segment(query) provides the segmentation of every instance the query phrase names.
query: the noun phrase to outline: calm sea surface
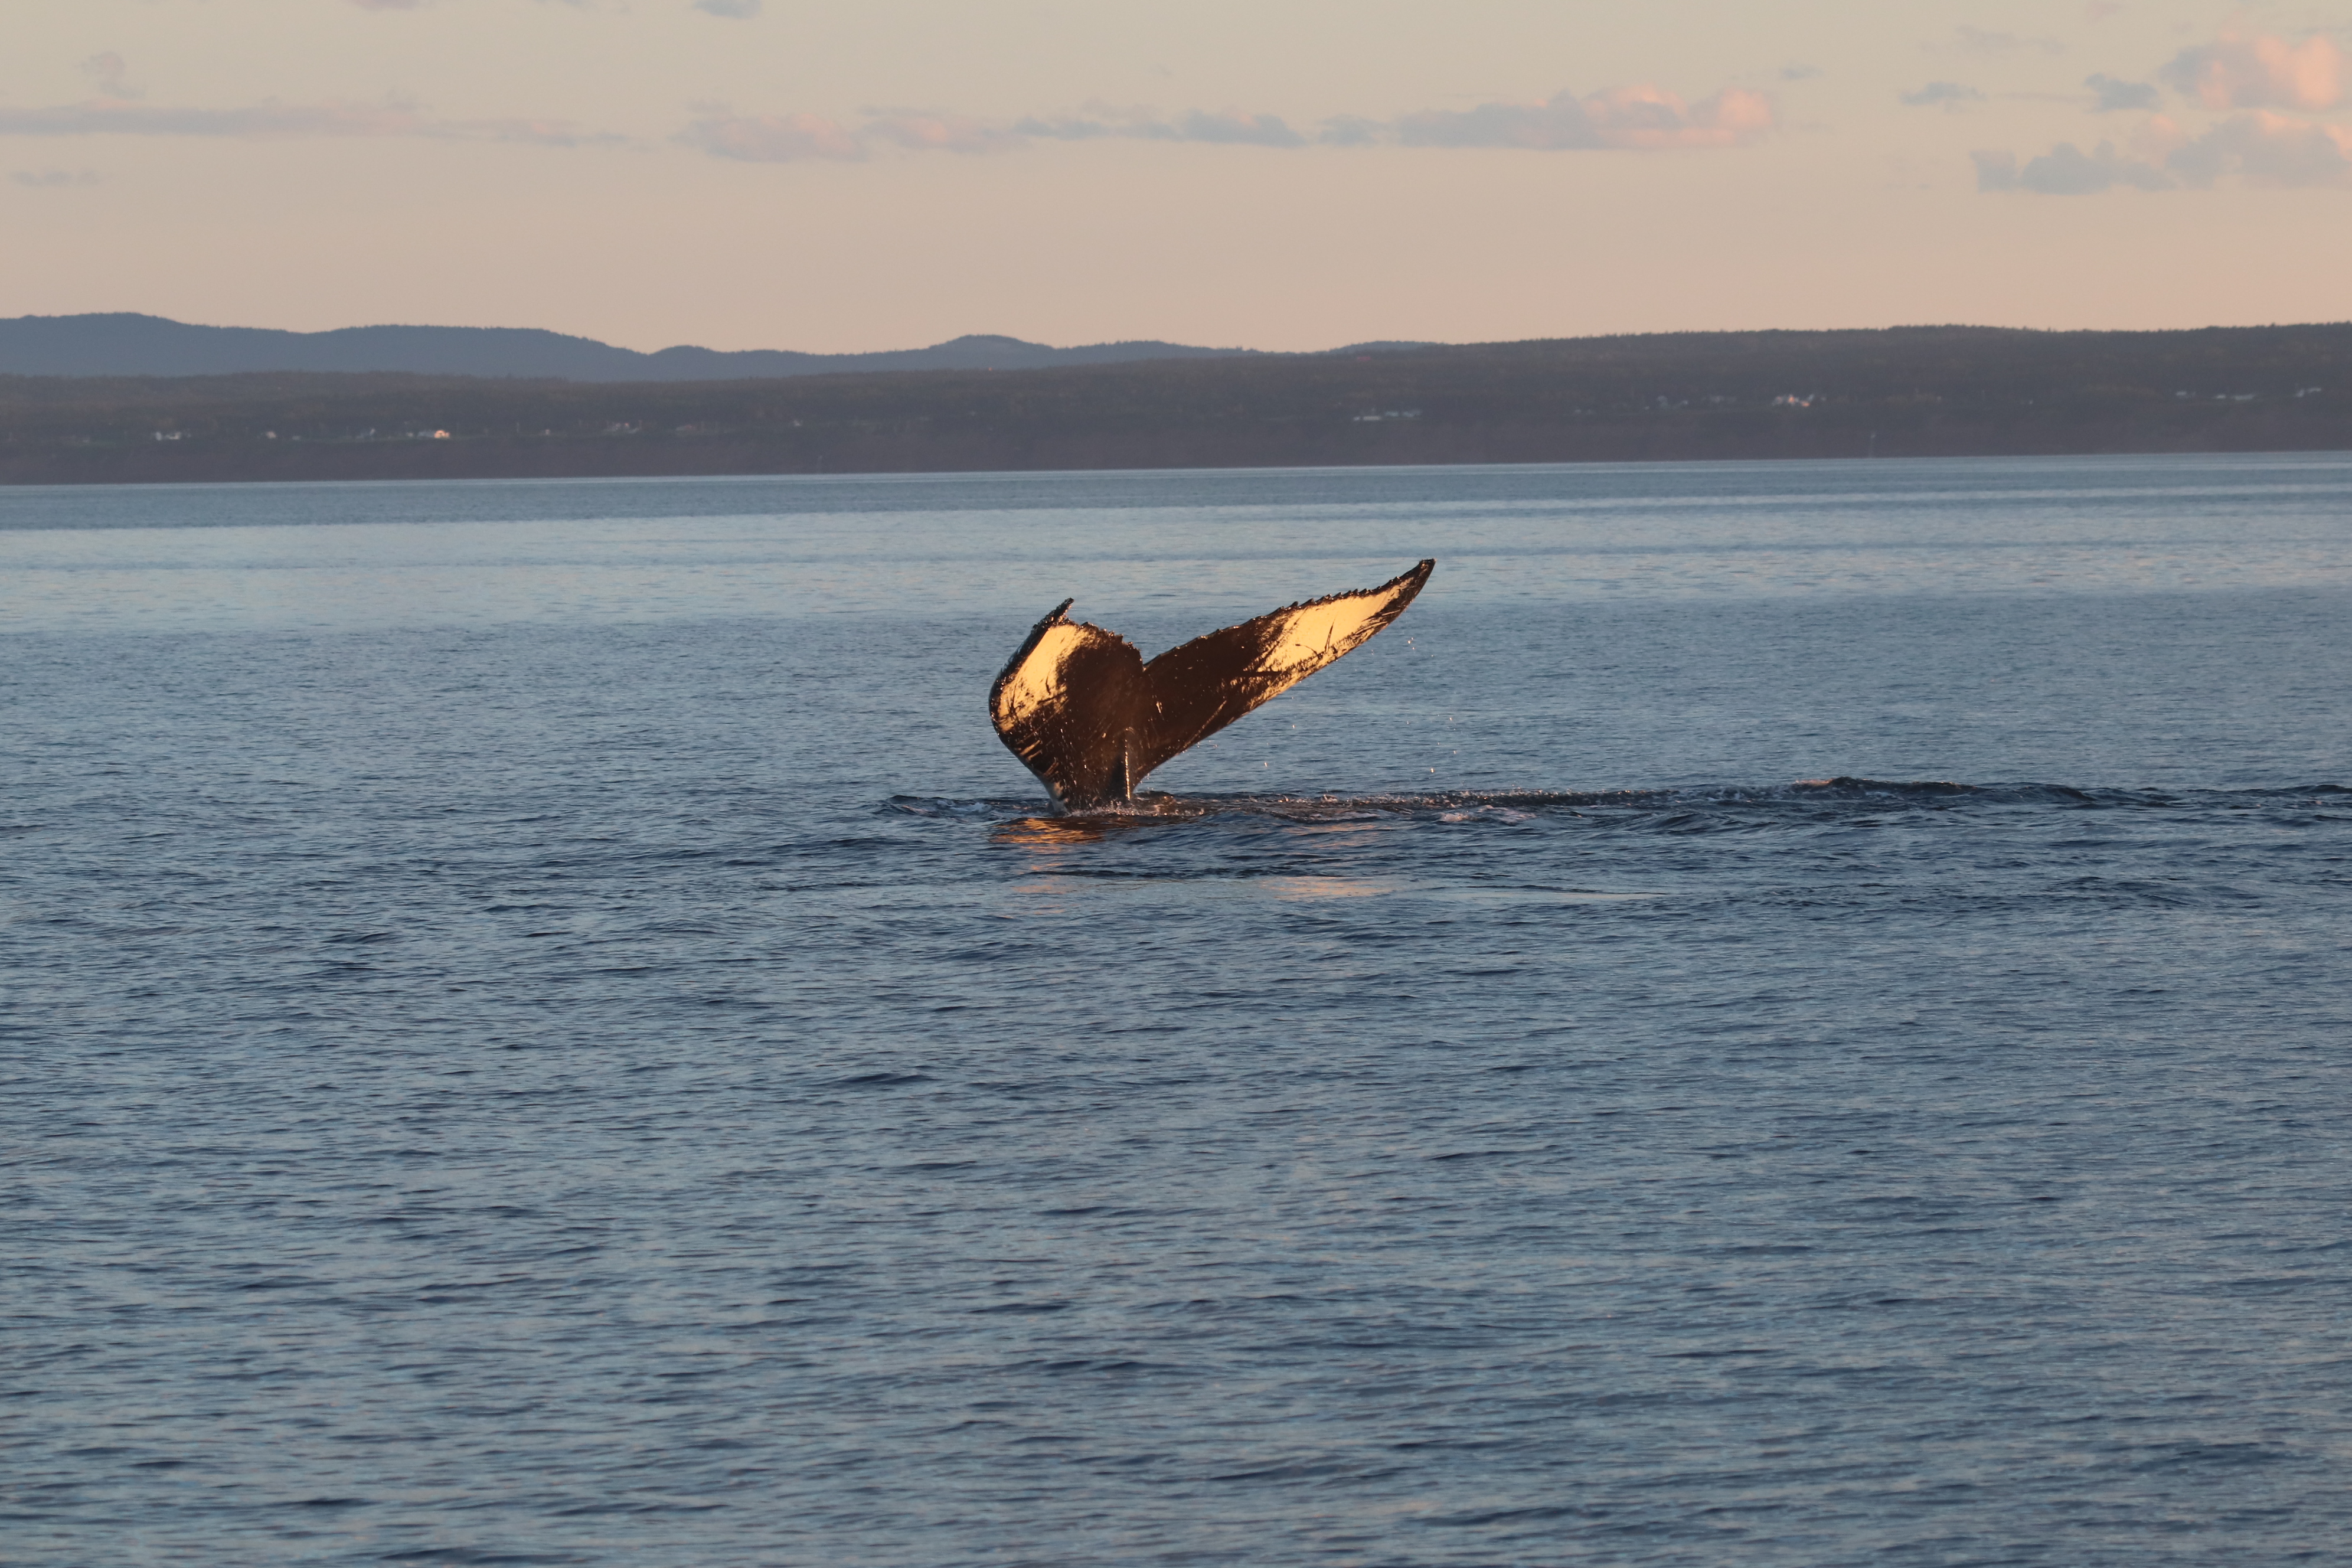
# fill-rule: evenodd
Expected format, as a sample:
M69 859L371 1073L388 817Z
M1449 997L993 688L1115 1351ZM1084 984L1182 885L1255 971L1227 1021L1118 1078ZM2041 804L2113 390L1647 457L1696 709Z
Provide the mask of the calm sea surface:
M2352 1555L2352 458L2300 457L0 491L0 1557L12 1564L573 1563L655 1568L747 1564L2268 1564ZM990 679L1056 601L1156 650L1290 600L1380 582L1428 554L1438 574L1395 628L1154 777L1155 814L1060 820L986 722Z

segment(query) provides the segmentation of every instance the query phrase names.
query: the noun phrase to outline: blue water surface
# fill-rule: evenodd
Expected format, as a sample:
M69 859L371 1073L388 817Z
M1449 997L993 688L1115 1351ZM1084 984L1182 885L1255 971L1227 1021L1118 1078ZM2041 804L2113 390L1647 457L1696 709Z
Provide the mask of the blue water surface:
M12 1563L1154 1564L2114 1564L2341 1562L2352 1542L2352 457L2297 457L0 490L0 1558ZM1033 621L1064 597L1150 652L1287 601L1381 581L1430 554L1437 575L1391 631L1159 773L1135 813L1061 818L988 728L986 686Z

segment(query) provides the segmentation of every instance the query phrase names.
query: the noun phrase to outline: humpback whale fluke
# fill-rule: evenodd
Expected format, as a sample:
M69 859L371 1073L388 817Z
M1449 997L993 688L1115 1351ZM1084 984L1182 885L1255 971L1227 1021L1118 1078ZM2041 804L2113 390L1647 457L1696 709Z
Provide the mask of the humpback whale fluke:
M1135 647L1113 632L1066 618L1069 599L1039 622L994 682L990 694L991 715L1001 738L1063 805L1083 809L1129 799L1148 773L1360 646L1397 618L1425 584L1436 563L1424 559L1410 571L1376 587L1296 604L1192 640L1145 662Z

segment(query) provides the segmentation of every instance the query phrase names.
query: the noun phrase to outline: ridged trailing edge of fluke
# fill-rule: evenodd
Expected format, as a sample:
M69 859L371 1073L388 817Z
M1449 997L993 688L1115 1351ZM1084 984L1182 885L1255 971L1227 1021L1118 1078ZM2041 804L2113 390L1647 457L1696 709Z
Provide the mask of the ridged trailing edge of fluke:
M1436 562L1429 558L1377 587L1294 604L1171 648L1146 663L1134 645L1105 628L1067 619L1068 598L1037 623L991 688L990 713L1000 738L1066 808L1088 809L1127 801L1150 772L1361 645L1398 618L1428 581Z

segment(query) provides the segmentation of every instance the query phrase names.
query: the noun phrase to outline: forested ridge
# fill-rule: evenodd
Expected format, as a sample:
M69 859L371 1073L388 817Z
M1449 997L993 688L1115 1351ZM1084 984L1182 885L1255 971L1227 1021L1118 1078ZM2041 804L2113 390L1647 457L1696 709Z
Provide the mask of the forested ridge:
M744 381L624 384L389 374L259 374L170 378L0 377L0 483L772 473L2326 449L2352 448L2352 323L2148 332L2053 332L1963 327L1620 336L1315 355L1161 361L1015 371L871 373Z

